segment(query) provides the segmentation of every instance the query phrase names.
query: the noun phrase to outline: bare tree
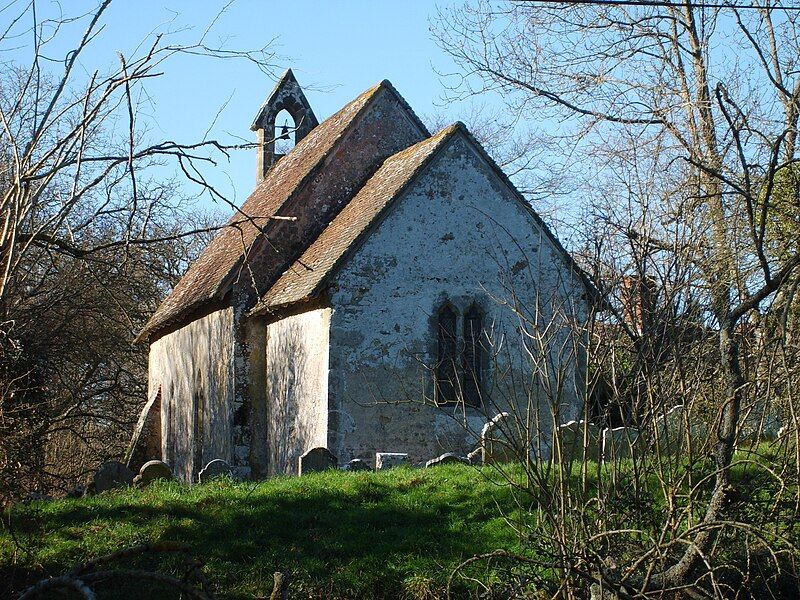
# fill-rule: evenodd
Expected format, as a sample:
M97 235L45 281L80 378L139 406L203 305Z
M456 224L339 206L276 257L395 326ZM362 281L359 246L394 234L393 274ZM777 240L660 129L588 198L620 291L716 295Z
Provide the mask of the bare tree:
M788 294L800 266L798 253L775 251L776 215L797 219L796 142L800 96L798 12L767 1L759 9L709 8L689 0L669 6L595 5L588 3L511 3L499 6L481 2L442 14L435 31L440 44L457 62L461 71L451 91L461 97L493 90L506 95L513 118L568 119L576 125L569 138L584 155L586 168L624 208L631 198L646 198L646 202L631 205L648 208L614 222L617 237L628 241L629 259L622 273L638 274L672 264L685 270L700 323L716 337L713 366L718 391L713 408L713 489L697 522L689 521L692 534L678 556L671 552L661 568L644 567L635 589L653 593L694 583L698 573L714 573L706 558L723 533L728 507L736 492L731 473L747 395L754 381L742 351L745 328L777 297ZM648 190L634 186L643 180L619 177L620 167L657 175ZM626 328L641 353L642 335Z
M148 82L161 76L180 56L200 60L243 60L270 76L274 67L270 50L242 51L212 46L207 41L214 23L189 43L177 42L171 32L151 34L129 55L118 53L116 66L107 71L91 69L85 54L103 33L105 22L114 15L111 0L104 0L87 13L42 17L54 8L35 1L13 2L2 10L8 24L0 34L0 50L30 57L28 63L6 62L0 65L0 362L2 385L0 400L0 495L53 485L54 476L64 487L89 465L67 465L63 446L79 444L94 461L110 456L110 449L145 396L141 389L146 360L142 351L129 343L196 250L194 239L219 229L217 222L198 219L195 201L202 196L231 207L233 203L211 184L205 174L233 151L253 145L198 137L199 141L180 142L156 137L146 109ZM63 47L71 48L60 62L52 58ZM230 226L252 218L239 212ZM84 32L72 38L79 24ZM104 452L96 451L103 438Z

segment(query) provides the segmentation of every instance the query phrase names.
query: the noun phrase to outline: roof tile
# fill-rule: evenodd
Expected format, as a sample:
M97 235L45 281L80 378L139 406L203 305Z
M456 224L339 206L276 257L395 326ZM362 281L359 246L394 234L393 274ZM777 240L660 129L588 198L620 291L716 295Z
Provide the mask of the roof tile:
M269 225L271 218L302 185L307 178L324 160L357 117L379 90L391 85L385 80L366 91L311 131L295 148L272 167L244 204L218 233L158 308L136 340L143 340L153 333L183 319L192 312L208 302L221 299L228 290L238 266L255 240Z
M388 158L378 170L302 255L273 285L251 312L255 314L303 300L313 295L326 276L333 271L349 249L354 246L358 239L410 182L436 151L457 131L465 127L460 123L456 123L436 134Z

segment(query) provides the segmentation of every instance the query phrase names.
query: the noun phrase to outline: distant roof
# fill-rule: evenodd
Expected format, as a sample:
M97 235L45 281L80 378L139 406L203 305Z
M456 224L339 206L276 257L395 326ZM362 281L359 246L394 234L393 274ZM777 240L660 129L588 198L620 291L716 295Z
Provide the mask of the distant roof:
M241 262L256 239L270 223L271 218L302 185L306 179L324 160L357 117L381 89L393 89L388 81L384 80L366 91L311 131L295 148L272 167L241 208L218 233L162 303L137 337L137 342L146 339L150 334L178 322L208 302L222 299L236 278Z
M254 314L303 300L314 295L326 277L341 261L347 252L410 182L428 160L455 132L465 127L457 122L434 135L388 158L378 170L294 264L277 280L250 313Z

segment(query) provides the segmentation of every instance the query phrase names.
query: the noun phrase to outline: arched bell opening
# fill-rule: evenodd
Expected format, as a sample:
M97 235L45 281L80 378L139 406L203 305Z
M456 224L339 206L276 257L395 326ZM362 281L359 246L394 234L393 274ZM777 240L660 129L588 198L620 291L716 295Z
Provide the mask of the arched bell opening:
M289 110L283 109L276 115L274 131L275 149L275 155L276 159L287 154L293 149L296 143L296 123Z

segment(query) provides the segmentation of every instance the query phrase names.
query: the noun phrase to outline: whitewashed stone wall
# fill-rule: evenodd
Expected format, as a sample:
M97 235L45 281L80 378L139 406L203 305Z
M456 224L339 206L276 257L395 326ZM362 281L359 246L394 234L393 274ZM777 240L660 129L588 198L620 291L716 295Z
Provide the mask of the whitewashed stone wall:
M485 420L515 402L517 413L539 425L545 434L551 430L551 411L542 389L533 383L519 333L520 319L502 303L518 301L534 320L548 321L556 306L584 321L587 310L584 287L570 271L564 258L542 231L532 215L460 133L439 153L338 273L331 288L329 423L328 446L343 463L353 458L373 459L375 451L408 452L415 464L450 450L460 452L473 448ZM444 301L449 301L462 316L473 302L478 303L499 353L486 368L484 387L490 398L482 409L430 406L434 391L434 375L425 367L436 362L436 313ZM567 375L559 398L555 400L559 423L579 416L582 393L573 352L565 351L573 334L569 328L556 328L558 335L546 353L550 363Z
M233 309L228 308L213 312L179 329L160 338L151 344L149 358L149 394L151 398L161 387L162 433L162 456L179 479L193 481L206 462L217 457L233 463L232 432L232 407L234 403L234 379L233 364L234 340Z
M327 445L328 401L328 349L331 312L330 308L322 308L286 317L267 326L266 361L266 374L268 470L268 475L287 474L297 474L298 458L311 448Z

